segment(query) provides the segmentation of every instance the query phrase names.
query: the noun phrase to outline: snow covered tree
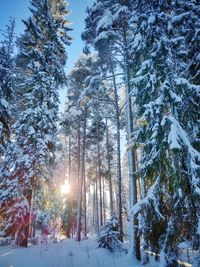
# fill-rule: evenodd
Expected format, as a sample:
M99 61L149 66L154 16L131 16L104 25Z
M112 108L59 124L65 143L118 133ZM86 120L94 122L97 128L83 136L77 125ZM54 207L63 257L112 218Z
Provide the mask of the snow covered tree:
M143 235L144 241L144 249L150 248L156 253L161 252L161 266L177 266L178 244L184 241L190 241L192 247L196 242L199 217L199 163L200 155L196 146L199 133L198 120L199 115L197 111L198 88L192 81L191 73L187 69L190 62L195 62L196 58L192 59L185 57L192 41L195 45L197 41L195 28L198 20L195 3L190 1L176 1L169 4L167 0L160 3L149 3L149 1L135 2L135 11L132 22L133 31L132 54L135 63L132 67L132 84L138 110L138 119L139 129L137 142L142 146L142 155L140 171L144 185L144 197L139 204L134 205L132 213L140 212L140 231ZM188 16L194 18L188 21Z
M9 199L13 199L17 196L14 206L10 205L10 213L8 216L8 220L12 221L16 218L15 214L19 214L14 207L21 207L17 199L23 198L26 204L26 209L20 213L22 222L24 217L28 218L24 224L18 225L21 237L18 239L20 245L27 246L28 231L30 212L33 198L37 193L51 178L51 168L54 163L56 134L58 115L58 90L66 81L64 70L67 56L65 50L65 45L69 45L70 39L67 33L69 31L67 18L66 1L32 0L30 10L32 15L25 23L26 27L25 34L18 40L19 48L19 52L17 61L19 70L25 77L24 82L20 85L23 96L24 105L23 109L19 114L18 120L13 127L15 131L14 141L10 148L5 162L10 163L7 175L4 175L3 185L7 185L7 189L4 193L4 201L7 203ZM16 161L11 162L12 158ZM10 185L13 184L13 190Z
M85 31L82 36L88 45L94 46L97 51L106 71L106 76L110 76L112 78L114 97L114 107L116 119L117 137L117 159L118 195L118 214L120 227L121 239L123 235L122 218L122 201L121 196L122 180L121 176L120 139L120 117L119 94L119 89L117 85L117 76L121 76L124 80L127 91L127 111L130 116L127 117L127 126L132 120L132 109L129 95L130 91L129 68L129 64L127 40L129 26L128 26L131 15L130 8L132 3L128 1L96 1L91 8L88 9L88 15L85 21L86 23ZM130 151L129 155L131 163L135 161L134 154ZM132 129L128 127L130 136ZM130 180L134 181L133 178L131 175ZM132 176L133 170L130 171ZM130 184L135 184L131 182Z
M75 158L77 164L75 169L76 176L80 177L79 181L81 181L82 172L84 174L82 186L79 182L78 187L83 186L83 191L82 206L84 217L84 230L86 227L85 223L86 219L86 193L85 189L87 180L89 180L90 175L88 171L91 167L96 175L92 182L95 188L97 210L96 215L96 229L99 229L98 224L103 225L105 218L105 195L103 189L105 185L105 171L102 164L105 153L103 148L105 144L103 141L105 137L105 123L103 117L106 116L111 116L113 113L110 107L113 103L111 98L108 97L108 92L106 91L107 85L102 79L100 75L101 70L101 66L99 63L99 59L97 55L84 54L77 62L74 67L69 76L66 115L64 115L64 123L66 128L68 128L67 134L70 134L70 139L71 145L75 137L77 146L75 147L70 146L70 150L74 150L77 151ZM86 162L90 153L93 153L93 159L96 164ZM77 135L72 129L77 129ZM84 171L80 170L82 166L84 166ZM87 121L87 126L85 123L85 118ZM73 136L69 133L73 131ZM79 192L78 197L82 196ZM85 155L83 158L83 152Z
M98 247L101 248L105 248L111 251L112 252L127 252L127 250L123 243L120 240L120 234L118 230L119 226L119 225L118 221L116 217L112 217L111 220L106 223L100 230L99 237L98 235L97 242L99 243Z
M15 67L13 55L14 49L14 30L15 22L12 18L7 27L4 35L4 39L1 43L0 48L0 162L2 167L4 159L6 152L9 145L11 133L11 112L13 111L11 107L13 102L15 74ZM4 212L6 208L5 205L1 205L2 203L0 202L0 212L2 215L3 225L5 228L5 219ZM1 172L0 179L1 189L1 193L5 188L2 184L3 176Z
M7 25L6 30L6 34L4 34L4 42L3 40L0 46L0 155L4 154L5 153L5 149L10 136L10 119L11 113L10 100L11 100L13 96L14 84L14 61L13 57L14 43L14 31L15 23L14 19L11 19L9 25Z

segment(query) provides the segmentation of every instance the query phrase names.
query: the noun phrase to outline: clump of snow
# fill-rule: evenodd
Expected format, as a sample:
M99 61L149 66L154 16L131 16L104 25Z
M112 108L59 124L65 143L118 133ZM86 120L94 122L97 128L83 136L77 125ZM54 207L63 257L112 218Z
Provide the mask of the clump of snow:
M82 111L77 109L76 107L71 107L69 111L69 115L71 118L75 118L81 115L82 113Z
M134 38L134 40L132 44L132 49L137 48L139 44L142 40L142 37L140 33L137 33Z
M178 246L179 249L186 249L190 248L191 244L190 242L184 241L186 242L181 242Z
M157 205L156 197L155 195L157 191L157 188L159 184L159 177L158 177L155 182L150 188L148 191L147 195L140 201L135 204L131 209L131 212L135 214L136 214L141 210L143 206L149 205L152 200L154 204L154 208L159 217L162 217L160 218L165 219L162 214L161 214Z
M180 198L184 197L183 196L183 193L181 188L178 188L178 193Z
M148 24L153 24L155 21L155 17L156 16L153 15L149 16L148 20Z
M176 124L172 122L171 124L171 128L168 136L168 142L170 145L170 149L181 149L181 147L178 141L179 140L178 135L178 129Z
M104 30L112 26L113 21L111 12L108 10L106 10L102 18L100 19L96 28L97 32L101 31L99 30Z
M186 17L190 15L190 12L184 12L186 13L182 13L178 15L172 17L172 20L171 18L172 23L180 22L182 20Z

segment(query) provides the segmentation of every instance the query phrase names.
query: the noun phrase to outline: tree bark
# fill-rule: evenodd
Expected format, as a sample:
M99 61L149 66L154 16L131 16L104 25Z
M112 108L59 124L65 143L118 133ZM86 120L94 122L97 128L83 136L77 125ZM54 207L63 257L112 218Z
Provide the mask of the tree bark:
M98 235L99 233L99 208L98 193L98 176L97 165L96 168L96 180L95 182L96 188L95 192L96 190L96 231Z
M83 180L81 175L80 174L80 117L79 119L77 132L78 138L78 148L77 155L78 161L77 159L78 167L78 199L77 216L77 225L76 240L79 241L81 240L81 223L82 205L82 188Z
M105 197L105 180L103 177L103 225L105 225L106 219L106 212Z
M95 190L96 186L96 183L94 183L93 194L93 199L92 214L92 224L94 228L95 226L95 221L96 215L95 217L96 213L96 188Z
M85 167L85 154L86 138L86 134L87 116L87 108L85 108L84 115L83 135L82 152L82 173L81 173L83 181L83 201L84 219L84 238L87 238L87 215L86 198L86 184Z
M133 150L130 146L133 132L133 121L132 106L130 92L131 94L130 79L130 72L129 59L128 55L127 48L126 30L124 29L123 39L124 51L124 75L125 79L126 99L126 112L127 122L126 120L127 126L127 135L128 157L129 176L130 190L130 205L131 207L135 204L137 203L137 178L135 173L136 169L136 158L134 148ZM131 211L130 218L130 234L129 251L129 255L133 255L136 259L141 260L140 246L140 242L138 230L138 220L137 215L135 215Z
M110 217L112 218L113 214L114 216L113 200L112 183L111 166L110 158L109 145L109 135L108 122L106 117L106 142L107 156L107 160L108 172L109 188L110 205Z
M114 98L115 103L116 121L117 139L117 172L118 190L117 202L118 206L118 218L119 226L120 240L123 241L123 230L122 211L122 184L121 165L121 155L120 138L121 140L120 133L120 117L119 100L117 86L115 78L115 75L113 65L111 62L111 70L113 77Z
M97 127L97 145L98 161L98 171L99 187L99 193L100 215L100 226L103 226L103 217L102 200L102 186L101 171L101 167L100 150L100 144L99 127L99 122L98 120Z

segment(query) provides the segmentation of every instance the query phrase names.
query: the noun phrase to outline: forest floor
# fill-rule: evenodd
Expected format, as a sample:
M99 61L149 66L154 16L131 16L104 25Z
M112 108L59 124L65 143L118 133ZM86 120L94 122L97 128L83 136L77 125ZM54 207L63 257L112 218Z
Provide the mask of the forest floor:
M85 240L80 242L77 242L71 239L65 239L56 243L52 243L36 245L27 247L29 248L22 248L10 246L4 247L0 247L0 267L141 267L141 265L130 260L127 256L123 254L119 255L114 254L107 250L103 249L97 248L97 243L92 239ZM146 267L154 267L159 266L155 263L150 264Z

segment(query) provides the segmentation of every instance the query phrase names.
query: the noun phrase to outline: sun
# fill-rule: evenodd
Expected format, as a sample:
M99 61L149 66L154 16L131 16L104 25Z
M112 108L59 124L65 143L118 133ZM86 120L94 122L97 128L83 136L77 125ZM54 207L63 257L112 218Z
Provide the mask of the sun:
M70 193L70 185L68 180L65 180L65 182L62 186L61 184L61 193L62 195Z

